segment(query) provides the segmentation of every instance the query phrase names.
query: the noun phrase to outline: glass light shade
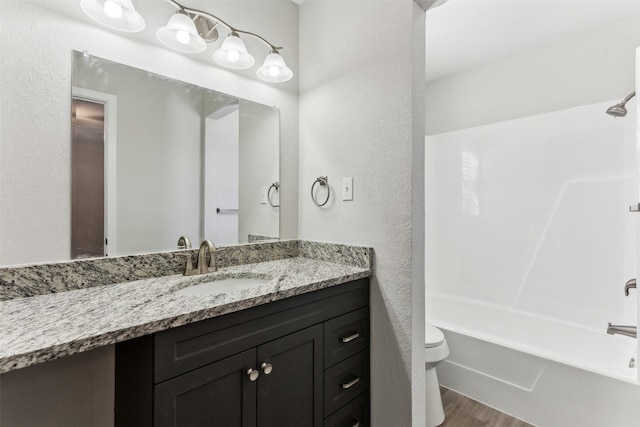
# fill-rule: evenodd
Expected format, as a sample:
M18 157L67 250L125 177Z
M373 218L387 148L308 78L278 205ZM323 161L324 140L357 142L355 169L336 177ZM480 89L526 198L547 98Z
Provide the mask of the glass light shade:
M255 62L253 56L248 53L242 40L236 35L233 33L225 39L220 47L213 55L215 62L225 67L233 69L246 69L252 67Z
M95 21L109 28L125 32L137 32L142 31L145 27L145 23L144 19L135 9L131 0L81 0L80 4L83 11L91 18Z
M256 72L257 76L261 79L268 82L285 82L291 79L293 75L292 70L287 67L282 57L278 52L274 50L266 57L263 64Z
M194 23L188 15L179 12L170 17L167 25L157 30L156 35L159 40L165 45L170 48L181 52L190 53L196 53L203 52L206 48L206 42L198 33Z

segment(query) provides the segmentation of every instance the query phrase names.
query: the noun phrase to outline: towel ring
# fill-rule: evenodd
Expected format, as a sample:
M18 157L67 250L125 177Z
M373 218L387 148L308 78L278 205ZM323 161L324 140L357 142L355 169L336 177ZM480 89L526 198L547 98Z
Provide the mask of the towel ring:
M311 197L314 203L315 204L320 207L325 205L328 201L330 197L330 188L328 184L328 177L326 176L321 176L316 179L312 185L311 190ZM316 184L318 184L319 183L321 187L322 186L326 186L327 188L327 195L325 201L322 203L318 203L318 202L315 197L314 192L314 188Z
M274 182L269 188L268 190L267 197L268 204L272 207L279 207L279 204L275 205L272 202L271 197L271 193L272 189L276 189L274 190L278 191L280 186L279 182Z

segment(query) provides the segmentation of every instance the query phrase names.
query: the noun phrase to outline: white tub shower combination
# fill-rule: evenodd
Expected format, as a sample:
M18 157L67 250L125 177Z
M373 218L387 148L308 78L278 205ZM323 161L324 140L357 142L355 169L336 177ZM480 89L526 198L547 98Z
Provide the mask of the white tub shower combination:
M640 385L632 359L638 359L637 341L627 336L606 334L607 323L637 325L639 296L634 289L625 298L624 283L637 275L638 213L629 213L628 206L639 202L636 134L637 112L635 102L628 104L629 114L625 119L614 119L603 112L617 100L426 137L426 250L426 320L444 330L451 356L437 367L441 384L541 427L640 427Z

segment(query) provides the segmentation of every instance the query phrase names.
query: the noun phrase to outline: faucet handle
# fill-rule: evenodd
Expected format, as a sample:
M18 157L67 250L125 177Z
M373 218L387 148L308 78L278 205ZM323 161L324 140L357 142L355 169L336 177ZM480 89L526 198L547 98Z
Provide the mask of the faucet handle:
M210 272L214 272L217 271L217 266L215 256L217 249L213 243L211 243L211 247L209 247L209 254L210 256L208 265L209 269Z
M193 266L192 257L191 251L188 251L184 253L176 253L175 255L177 256L186 257L186 262L184 274L186 276L192 275L194 270Z

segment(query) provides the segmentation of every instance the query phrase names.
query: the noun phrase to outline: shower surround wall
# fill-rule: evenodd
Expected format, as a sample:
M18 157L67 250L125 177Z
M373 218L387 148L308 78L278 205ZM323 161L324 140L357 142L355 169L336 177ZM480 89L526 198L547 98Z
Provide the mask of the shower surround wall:
M619 427L633 427L637 421L637 371L628 366L630 358L638 358L637 341L628 337L606 335L607 322L637 325L639 297L633 291L629 297L624 297L624 282L637 274L637 216L628 211L628 206L638 202L637 152L635 131L636 103L630 105L628 120L615 120L603 112L617 100L426 137L427 197L426 303L428 320L444 329L453 354L439 369L442 384L536 425L547 427L574 425L600 427L604 419ZM558 407L554 402L568 395L575 397Z
M625 154L625 124L633 122L633 117L627 122L603 114L612 101L593 105L427 137L427 157L430 161L428 203L429 244L427 270L428 293L443 294L524 311L591 328L605 330L608 321L635 325L637 316L635 295L625 299L622 290L626 280L635 276L635 216L629 213L627 207L637 201L636 169L628 166L625 177L625 158L634 158L635 140L628 141Z

